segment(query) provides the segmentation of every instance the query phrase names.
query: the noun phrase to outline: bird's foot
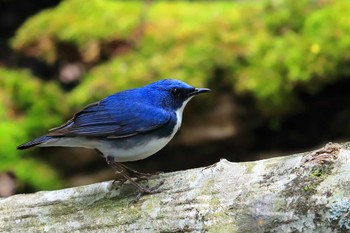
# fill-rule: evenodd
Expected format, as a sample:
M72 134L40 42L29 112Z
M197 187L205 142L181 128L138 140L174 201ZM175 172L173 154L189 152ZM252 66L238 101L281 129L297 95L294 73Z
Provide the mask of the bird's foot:
M121 175L125 180L115 180L111 183L113 184L117 181L123 182L123 184L126 180L130 182L138 191L138 193L136 197L132 200L131 200L130 204L135 203L138 201L143 194L151 194L158 193L160 192L159 187L165 182L161 182L157 185L151 188L142 186L133 179L127 174L127 171L138 175L145 178L151 174L138 172L129 168L122 164L114 161L114 158L112 157L107 156L106 159L107 163L113 168L115 169L117 174Z
M114 184L117 183L124 184L128 179L124 177L123 173L122 175L123 171L115 171L115 174L119 175L118 174L122 176L122 179L121 177L118 179L114 179L112 183L112 185L116 185Z
M125 179L114 179L112 182L113 187L116 183L123 184L128 180Z
M147 194L152 194L159 193L161 192L160 185L161 187L164 183L164 181L161 182L155 186L151 188L142 186L140 185L137 187L138 191L138 192L137 196L132 199L129 203L129 205L134 204L137 202L138 202L142 195Z

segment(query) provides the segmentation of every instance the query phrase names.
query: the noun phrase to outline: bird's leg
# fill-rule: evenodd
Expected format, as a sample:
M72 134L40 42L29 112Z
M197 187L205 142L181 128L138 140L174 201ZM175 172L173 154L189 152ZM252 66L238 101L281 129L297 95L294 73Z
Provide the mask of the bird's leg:
M131 202L136 202L141 196L143 194L148 194L157 193L159 192L158 188L163 184L163 182L152 188L145 187L141 185L134 181L131 177L127 175L125 171L126 169L122 166L120 166L120 163L114 161L114 158L110 156L107 156L106 159L107 163L113 168L121 175L133 185L138 191L139 192L135 199Z
M148 179L146 178L156 175L158 175L162 172L147 173L143 173L130 168L123 164L118 162L114 162L116 163L125 170L127 170L129 172L130 176L133 176L140 179Z

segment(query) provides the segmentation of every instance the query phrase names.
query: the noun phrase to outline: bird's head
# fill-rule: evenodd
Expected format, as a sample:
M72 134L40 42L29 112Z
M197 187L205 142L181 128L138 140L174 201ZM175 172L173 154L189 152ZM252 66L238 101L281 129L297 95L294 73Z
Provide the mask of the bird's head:
M210 89L206 88L196 88L189 85L181 81L172 79L165 79L150 84L146 86L146 87L154 98L151 98L163 107L169 108L175 110L175 111L185 106L188 101L193 97L198 94L210 91Z

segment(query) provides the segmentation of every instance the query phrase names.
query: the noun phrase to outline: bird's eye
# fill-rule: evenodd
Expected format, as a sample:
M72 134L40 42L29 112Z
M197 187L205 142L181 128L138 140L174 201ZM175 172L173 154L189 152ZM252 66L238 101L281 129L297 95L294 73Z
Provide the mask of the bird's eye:
M171 92L174 97L180 97L182 93L181 90L182 89L174 88L170 90L172 91Z

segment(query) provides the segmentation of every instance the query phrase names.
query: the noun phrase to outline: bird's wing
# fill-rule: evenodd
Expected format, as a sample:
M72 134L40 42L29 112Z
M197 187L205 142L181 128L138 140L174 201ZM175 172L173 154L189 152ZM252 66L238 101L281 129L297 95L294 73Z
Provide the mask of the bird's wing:
M115 103L112 105L102 101L88 106L78 113L71 119L63 125L51 130L48 136L79 136L92 137L115 138L120 138L129 137L134 135L151 131L163 126L167 124L171 119L171 114L168 112L162 109L140 103L136 103L130 104L130 102Z

